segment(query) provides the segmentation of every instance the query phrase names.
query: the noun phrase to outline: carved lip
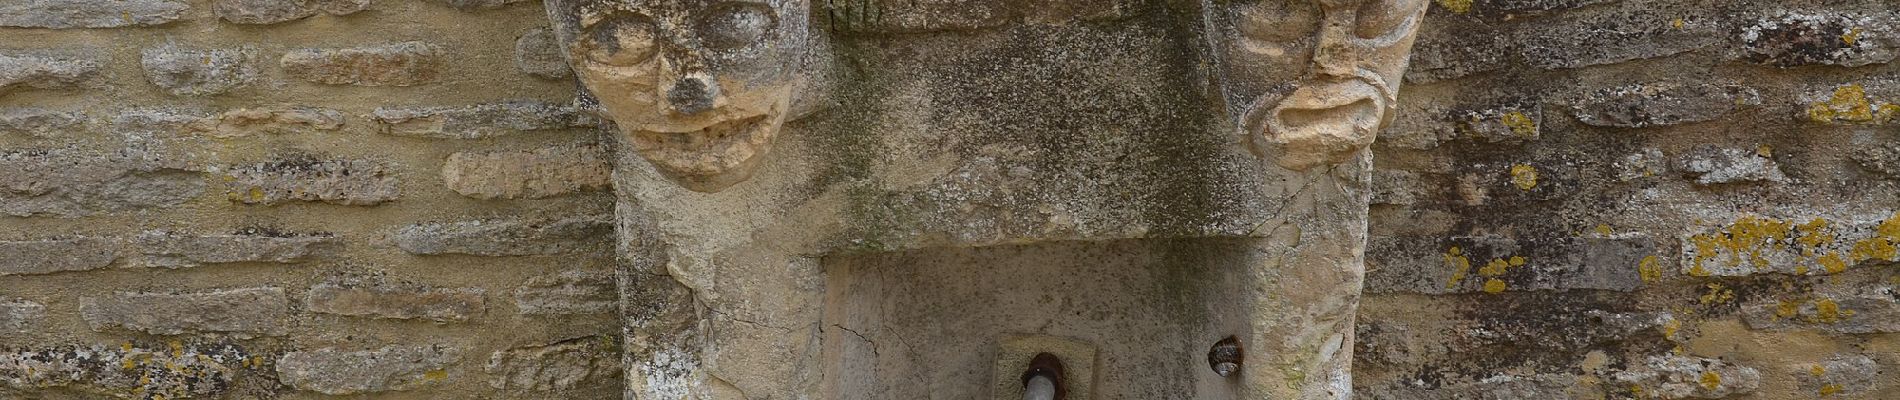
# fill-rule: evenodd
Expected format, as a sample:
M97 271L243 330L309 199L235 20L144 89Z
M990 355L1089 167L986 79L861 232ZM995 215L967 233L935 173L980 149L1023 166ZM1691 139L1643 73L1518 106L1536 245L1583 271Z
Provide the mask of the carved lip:
M774 129L774 113L764 113L751 116L725 120L694 131L676 132L663 132L647 130L636 130L629 133L630 141L635 150L665 174L677 180L697 182L702 181L736 181L751 173L750 167L756 165L755 159L766 151ZM735 175L731 179L717 178L727 174ZM701 186L696 183L687 186Z

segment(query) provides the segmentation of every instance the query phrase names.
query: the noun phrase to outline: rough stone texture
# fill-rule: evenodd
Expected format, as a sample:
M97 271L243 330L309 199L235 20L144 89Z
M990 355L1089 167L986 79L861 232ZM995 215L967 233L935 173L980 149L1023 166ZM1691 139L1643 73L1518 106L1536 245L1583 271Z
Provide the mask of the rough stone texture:
M186 345L173 341L169 348L137 346L128 342L118 346L82 346L64 345L11 349L0 353L0 395L16 398L37 398L64 395L74 398L163 399L216 398L231 392L238 377L258 367L255 355L241 347L227 343Z
M1695 178L1696 184L1709 185L1748 182L1781 182L1787 179L1767 148L1748 149L1710 146L1706 145L1697 147L1680 156L1675 169Z
M46 139L77 136L83 133L87 120L83 113L76 111L56 111L38 108L21 107L0 108L0 132Z
M1637 8L1622 8L1617 13L1588 18L1580 18L1545 22L1523 31L1524 35L1516 38L1522 45L1519 55L1527 64L1548 69L1567 69L1612 64L1670 56L1717 45L1722 40L1715 25L1700 22L1677 25L1671 20L1674 16Z
M485 312L485 290L478 288L437 288L408 283L386 282L379 279L369 280L358 279L328 282L314 286L307 291L304 301L306 308L312 312L352 316L389 319L424 319L436 322L460 322Z
M528 220L483 220L447 223L417 224L402 229L394 235L395 244L407 253L418 255L463 254L485 256L505 256L583 254L601 250L613 236L613 226L606 216L579 216L556 219Z
M1863 355L1838 355L1821 362L1790 368L1789 374L1793 376L1800 386L1800 391L1822 398L1834 396L1852 396L1880 388L1879 381L1882 369L1876 359Z
M227 334L241 339L259 336L280 336L287 333L290 310L284 289L269 287L258 287L171 294L122 292L100 297L83 297L80 313L90 327L98 332L116 328L158 335L178 335L190 333L204 333Z
M439 0L451 7L468 11L500 8L509 4L519 3L527 0Z
M612 337L596 336L571 339L546 345L508 349L492 353L484 370L491 375L489 384L496 389L541 392L572 389L588 385L598 385L619 376L620 368L615 343L619 339Z
M534 277L513 291L514 302L520 314L535 315L595 314L612 312L617 309L618 294L613 275L609 273L576 271L565 271L560 273Z
M1879 82L1875 87L1858 83L1850 83L1812 92L1803 98L1801 103L1804 107L1803 118L1813 122L1831 125L1886 125L1900 118L1900 103L1893 102L1900 94L1895 92L1893 83Z
M0 152L0 213L15 216L82 216L114 211L173 206L194 198L204 191L205 183L201 173L180 168L166 163L113 154L100 154L63 149Z
M382 133L396 136L447 139L478 139L512 134L527 131L590 127L599 124L597 119L573 106L526 100L513 100L504 102L463 106L425 107L383 107L376 110L369 118L382 125Z
M1741 313L1750 327L1755 329L1776 331L1795 330L1811 330L1835 333L1885 333L1900 332L1900 302L1896 302L1894 287L1882 285L1833 293L1822 293L1796 297L1791 296L1775 299L1769 299L1744 306Z
M436 81L443 70L445 52L436 45L412 41L384 45L348 48L314 49L301 49L289 51L279 61L285 73L294 78L312 82L333 85L386 86L412 86Z
M1681 268L1683 273L1694 276L1739 276L1774 272L1799 275L1822 275L1837 274L1866 263L1900 261L1900 253L1894 249L1900 245L1900 213L1884 219L1834 219L1818 217L1787 220L1754 216L1744 216L1725 226L1686 235L1681 240Z
M523 33L515 42L515 64L522 72L545 79L566 79L573 76L572 70L568 65L552 31L546 28L537 28Z
M364 10L370 5L370 0L214 0L213 9L216 15L226 21L241 24L274 24L306 18L322 12L334 15L345 15Z
M1755 89L1737 86L1650 84L1618 88L1598 93L1575 107L1575 115L1582 123L1597 126L1635 128L1672 125L1715 120L1744 106L1761 104L1760 95Z
M39 303L21 300L7 300L0 297L0 333L24 333L37 330L38 325L45 315L45 306Z
M478 152L460 152L450 155L442 167L442 177L450 189L465 196L482 199L536 199L556 196L582 191L604 189L610 184L611 160L603 146L592 144L549 147L524 151Z
M276 367L278 377L282 382L297 389L335 395L411 390L443 381L451 375L450 366L461 359L460 349L437 346L387 346L376 350L349 351L332 348L289 352L277 360Z
M202 265L246 262L288 264L309 261L335 250L340 241L328 234L300 235L250 229L231 234L213 235L196 235L159 231L147 232L138 236L137 245L143 255L141 262L146 266L168 268L182 268Z
M1749 62L1785 68L1815 65L1854 67L1891 62L1900 50L1900 37L1895 36L1896 21L1891 14L1869 15L1857 15L1842 13L1785 13L1780 15L1764 18L1741 30L1739 57Z
M61 272L93 270L109 266L119 258L118 250L114 241L98 238L83 238L78 238L28 241L0 241L0 254L8 254L8 257L0 257L0 276L42 274Z
M0 27L45 28L61 29L72 28L106 28L162 25L182 18L190 6L190 2L182 0L14 0L0 5Z
M189 96L221 94L249 84L257 79L260 73L257 65L257 52L248 48L196 50L168 47L144 49L141 60L147 78L153 83L174 95Z
M1577 378L1569 375L1548 374L1524 377L1504 375L1483 379L1477 382L1463 383L1431 387L1411 387L1400 385L1385 387L1375 387L1355 394L1355 399L1364 400L1467 400L1482 399L1486 400L1525 399L1580 399L1584 397L1574 395Z
M231 138L257 135L294 134L307 134L322 131L335 131L343 127L345 120L343 114L335 110L309 107L277 107L273 108L251 108L234 110L182 124L181 128L186 132L219 138Z
M1369 278L1365 290L1374 293L1405 292L1429 294L1582 289L1629 291L1641 288L1643 284L1638 268L1645 258L1656 256L1655 244L1647 237L1614 238L1586 238L1543 241L1522 241L1496 237L1454 238L1446 242L1435 238L1408 238L1374 237L1368 242L1368 267L1382 272ZM1421 250L1436 249L1428 253Z
M105 62L95 57L74 54L43 51L14 51L0 50L0 96L21 88L52 89L63 89L74 88L100 80Z
M290 156L263 163L233 166L223 173L226 178L226 196L232 201L247 204L272 205L295 201L312 201L343 205L369 206L396 200L400 195L400 185L392 170L396 167L386 162L370 160L319 159L307 156Z
M1852 157L1859 166L1865 170L1892 178L1900 178L1900 140L1882 145L1874 145L1865 147L1855 153Z
M1619 372L1613 375L1614 380L1623 384L1643 387L1642 392L1659 399L1718 399L1754 392L1761 384L1760 372L1756 369L1732 364L1717 359L1677 356L1651 356L1630 370Z

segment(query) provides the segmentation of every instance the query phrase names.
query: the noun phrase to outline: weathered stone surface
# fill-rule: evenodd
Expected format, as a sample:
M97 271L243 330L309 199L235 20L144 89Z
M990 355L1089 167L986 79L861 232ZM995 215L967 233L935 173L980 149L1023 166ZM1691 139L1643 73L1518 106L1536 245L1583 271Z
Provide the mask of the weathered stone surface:
M1900 178L1900 140L1879 145L1867 146L1855 152L1851 157L1862 169L1892 178Z
M173 133L182 132L186 127L201 123L211 115L198 109L171 107L156 107L127 109L112 117L109 126L116 131L130 133Z
M612 274L603 272L565 271L560 273L534 277L513 292L514 303L521 314L536 315L588 314L608 313L614 311L618 305L617 285Z
M1801 117L1805 120L1828 125L1886 125L1900 118L1900 103L1894 103L1888 100L1898 96L1870 96L1868 87L1861 84L1840 85L1824 92L1816 92L1804 96L1804 112Z
M1506 20L1580 8L1591 5L1614 2L1618 0L1449 0L1435 2L1437 8L1456 14L1469 14L1489 19Z
M424 319L440 322L464 321L485 312L485 290L480 288L438 288L406 283L385 282L379 279L348 279L323 283L312 287L306 294L305 305L311 312L386 319Z
M245 230L233 234L211 235L197 235L160 231L145 232L137 237L137 244L144 257L141 263L151 267L174 268L194 267L198 265L249 262L290 264L311 260L340 246L336 238L327 234L299 235L253 230Z
M567 79L574 75L569 67L552 31L547 28L536 28L523 33L515 42L515 65L524 73L547 79Z
M1518 143L1535 140L1539 137L1543 123L1542 109L1535 104L1513 104L1500 106L1462 110L1454 112L1447 120L1455 125L1456 136L1471 138L1487 143Z
M582 191L604 189L610 184L611 160L604 146L593 144L582 144L550 147L524 151L480 152L459 152L449 156L442 169L443 179L449 188L465 196L483 199L536 199L556 196Z
M432 44L412 41L384 45L348 48L292 50L283 56L280 62L285 73L295 78L317 83L336 85L382 86L410 86L433 82L437 79L443 67L444 51Z
M1365 291L1375 293L1405 292L1427 294L1583 289L1630 291L1640 288L1644 283L1640 268L1646 259L1657 255L1655 243L1647 237L1609 238L1568 238L1537 240L1517 240L1500 237L1465 237L1453 239L1397 237L1371 237L1367 249L1368 274Z
M1429 83L1460 78L1508 67L1514 59L1510 51L1501 51L1508 47L1509 37L1499 30L1483 26L1428 23L1421 28L1404 80L1413 83Z
M1665 356L1652 356L1627 370L1614 373L1611 378L1618 383L1643 387L1642 392L1658 399L1720 399L1735 395L1753 393L1760 385L1760 373L1757 369L1732 364L1716 359L1669 355Z
M614 344L619 338L606 336L591 336L567 340L543 346L524 347L498 351L491 354L485 371L491 375L489 382L492 387L505 390L537 391L541 392L572 389L597 384L618 377L620 370L619 355Z
M0 254L6 254L6 257L0 257L0 276L42 274L71 271L82 271L107 267L119 258L116 244L111 240L96 238L83 238L77 238L30 241L0 241Z
M493 9L502 7L506 5L522 2L528 0L441 0L442 2L451 7L463 10L472 10Z
M1894 214L1890 219L1856 219L1804 218L1787 220L1755 216L1744 216L1729 224L1684 236L1681 241L1681 268L1684 273L1693 276L1742 276L1765 273L1778 273L1798 275L1826 275L1840 273L1864 263L1880 261L1900 261L1900 253L1894 249L1900 245L1900 214Z
M263 134L304 134L322 131L336 131L344 125L345 121L343 114L335 110L309 107L283 107L273 108L238 109L186 123L179 128L185 132L220 138L242 137Z
M206 333L227 334L240 338L260 336L279 336L286 333L290 311L284 289L271 287L259 287L172 294L121 292L102 297L86 297L81 300L80 314L95 332L117 328L158 335L177 335L191 333Z
M45 306L39 303L21 300L7 300L0 297L0 333L22 333L33 331L45 316Z
M1896 41L1893 18L1835 13L1808 13L1792 12L1761 19L1741 30L1739 58L1754 63L1785 68L1814 65L1854 67L1891 62L1900 52L1900 42Z
M0 27L45 28L106 28L161 25L180 19L190 7L190 2L182 0L13 0L0 4Z
M1006 0L916 0L899 4L879 2L825 2L812 4L814 15L828 16L822 20L832 31L860 33L914 33L940 31L964 31L998 27L1017 15L1018 7L1011 7Z
M1900 332L1900 301L1896 301L1896 288L1886 285L1831 293L1824 293L1802 296L1789 296L1745 305L1742 309L1744 319L1752 329L1775 331L1802 330L1855 334Z
M366 206L396 200L400 195L400 188L392 166L385 162L370 160L322 160L307 156L291 156L257 164L233 166L224 172L226 179L226 195L230 200L246 204L272 205L295 201L318 201L332 204Z
M191 96L220 94L251 84L259 75L256 51L244 48L220 49L184 49L173 46L144 49L141 60L147 78L154 84L174 95Z
M59 53L47 51L0 51L0 96L20 88L55 89L76 88L100 79L105 62L99 58L67 53Z
M449 376L449 367L461 358L459 349L436 346L387 346L376 350L360 351L347 351L334 348L289 352L279 359L276 366L279 380L297 389L335 395L409 390L443 381Z
M1718 147L1703 144L1679 156L1675 169L1695 178L1696 184L1709 185L1748 182L1782 182L1788 178L1780 171L1779 165L1768 152L1761 149L1749 149Z
M1821 362L1791 368L1789 373L1799 384L1799 392L1819 398L1853 395L1877 389L1882 368L1873 358L1863 355L1838 355Z
M37 138L56 138L77 136L85 129L86 117L81 111L53 111L39 108L21 107L0 108L0 133L8 133Z
M568 105L560 105L528 100L512 100L504 102L452 107L407 107L397 108L385 107L376 109L369 118L381 124L383 133L397 136L448 139L474 139L506 135L524 131L559 129L596 126L600 122L590 114Z
M187 201L203 192L205 184L202 174L157 162L107 154L88 154L69 150L27 151L0 152L0 213L15 216L81 216L114 211L172 206Z
M1522 31L1515 37L1521 47L1519 54L1527 64L1547 69L1566 69L1611 64L1670 56L1713 46L1723 41L1717 25L1708 22L1671 20L1675 16L1638 9L1625 9L1614 12L1561 21L1550 21Z
M1634 128L1675 125L1716 120L1745 106L1761 104L1760 93L1754 89L1740 86L1721 86L1702 84L1683 85L1661 83L1629 86L1598 92L1574 105L1574 114L1583 123L1596 126Z
M229 22L241 24L273 24L291 21L309 17L321 12L333 15L345 15L366 9L370 0L215 0L212 6L217 16Z
M396 244L406 252L419 255L462 254L489 256L546 255L584 253L603 250L613 236L613 228L608 216L593 215L541 220L499 220L425 224L414 225L400 230L394 237Z
M0 394L12 398L39 399L97 398L148 399L218 398L231 391L239 374L250 368L255 356L241 347L226 343L207 345L175 343L169 348L136 346L129 342L116 346L59 346L13 349L0 353Z
M1640 179L1661 176L1669 171L1666 157L1660 149L1652 148L1645 148L1638 152L1627 155L1614 164L1617 174L1617 179L1624 182Z
M1373 387L1355 394L1355 399L1364 400L1468 400L1545 399L1550 400L1587 398L1575 392L1578 378L1574 375L1540 374L1530 376L1500 375L1473 382L1458 383L1440 386L1426 387L1399 385Z

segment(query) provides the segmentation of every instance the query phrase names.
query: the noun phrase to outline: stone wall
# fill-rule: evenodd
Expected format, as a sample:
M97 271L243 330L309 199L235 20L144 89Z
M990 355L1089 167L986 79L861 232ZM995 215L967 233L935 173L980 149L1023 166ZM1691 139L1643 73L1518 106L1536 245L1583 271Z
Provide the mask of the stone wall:
M1900 236L1900 68L1900 12L1893 1L1795 1L1437 0L1419 37L1398 121L1377 144L1367 295L1358 329L1356 384L1360 399L1899 399L1900 303L1896 303Z
M371 398L612 398L620 392L607 159L592 117L574 111L572 82L551 43L541 7L512 1L326 0L19 0L0 3L0 398L310 398L365 393Z

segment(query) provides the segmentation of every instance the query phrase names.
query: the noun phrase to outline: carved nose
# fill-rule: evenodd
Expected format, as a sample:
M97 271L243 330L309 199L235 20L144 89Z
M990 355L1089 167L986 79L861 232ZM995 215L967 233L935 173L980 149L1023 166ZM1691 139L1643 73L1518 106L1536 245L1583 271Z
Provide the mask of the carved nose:
M705 73L694 73L683 76L672 84L666 91L666 98L673 111L680 114L692 115L711 110L714 106L720 90L715 80Z

